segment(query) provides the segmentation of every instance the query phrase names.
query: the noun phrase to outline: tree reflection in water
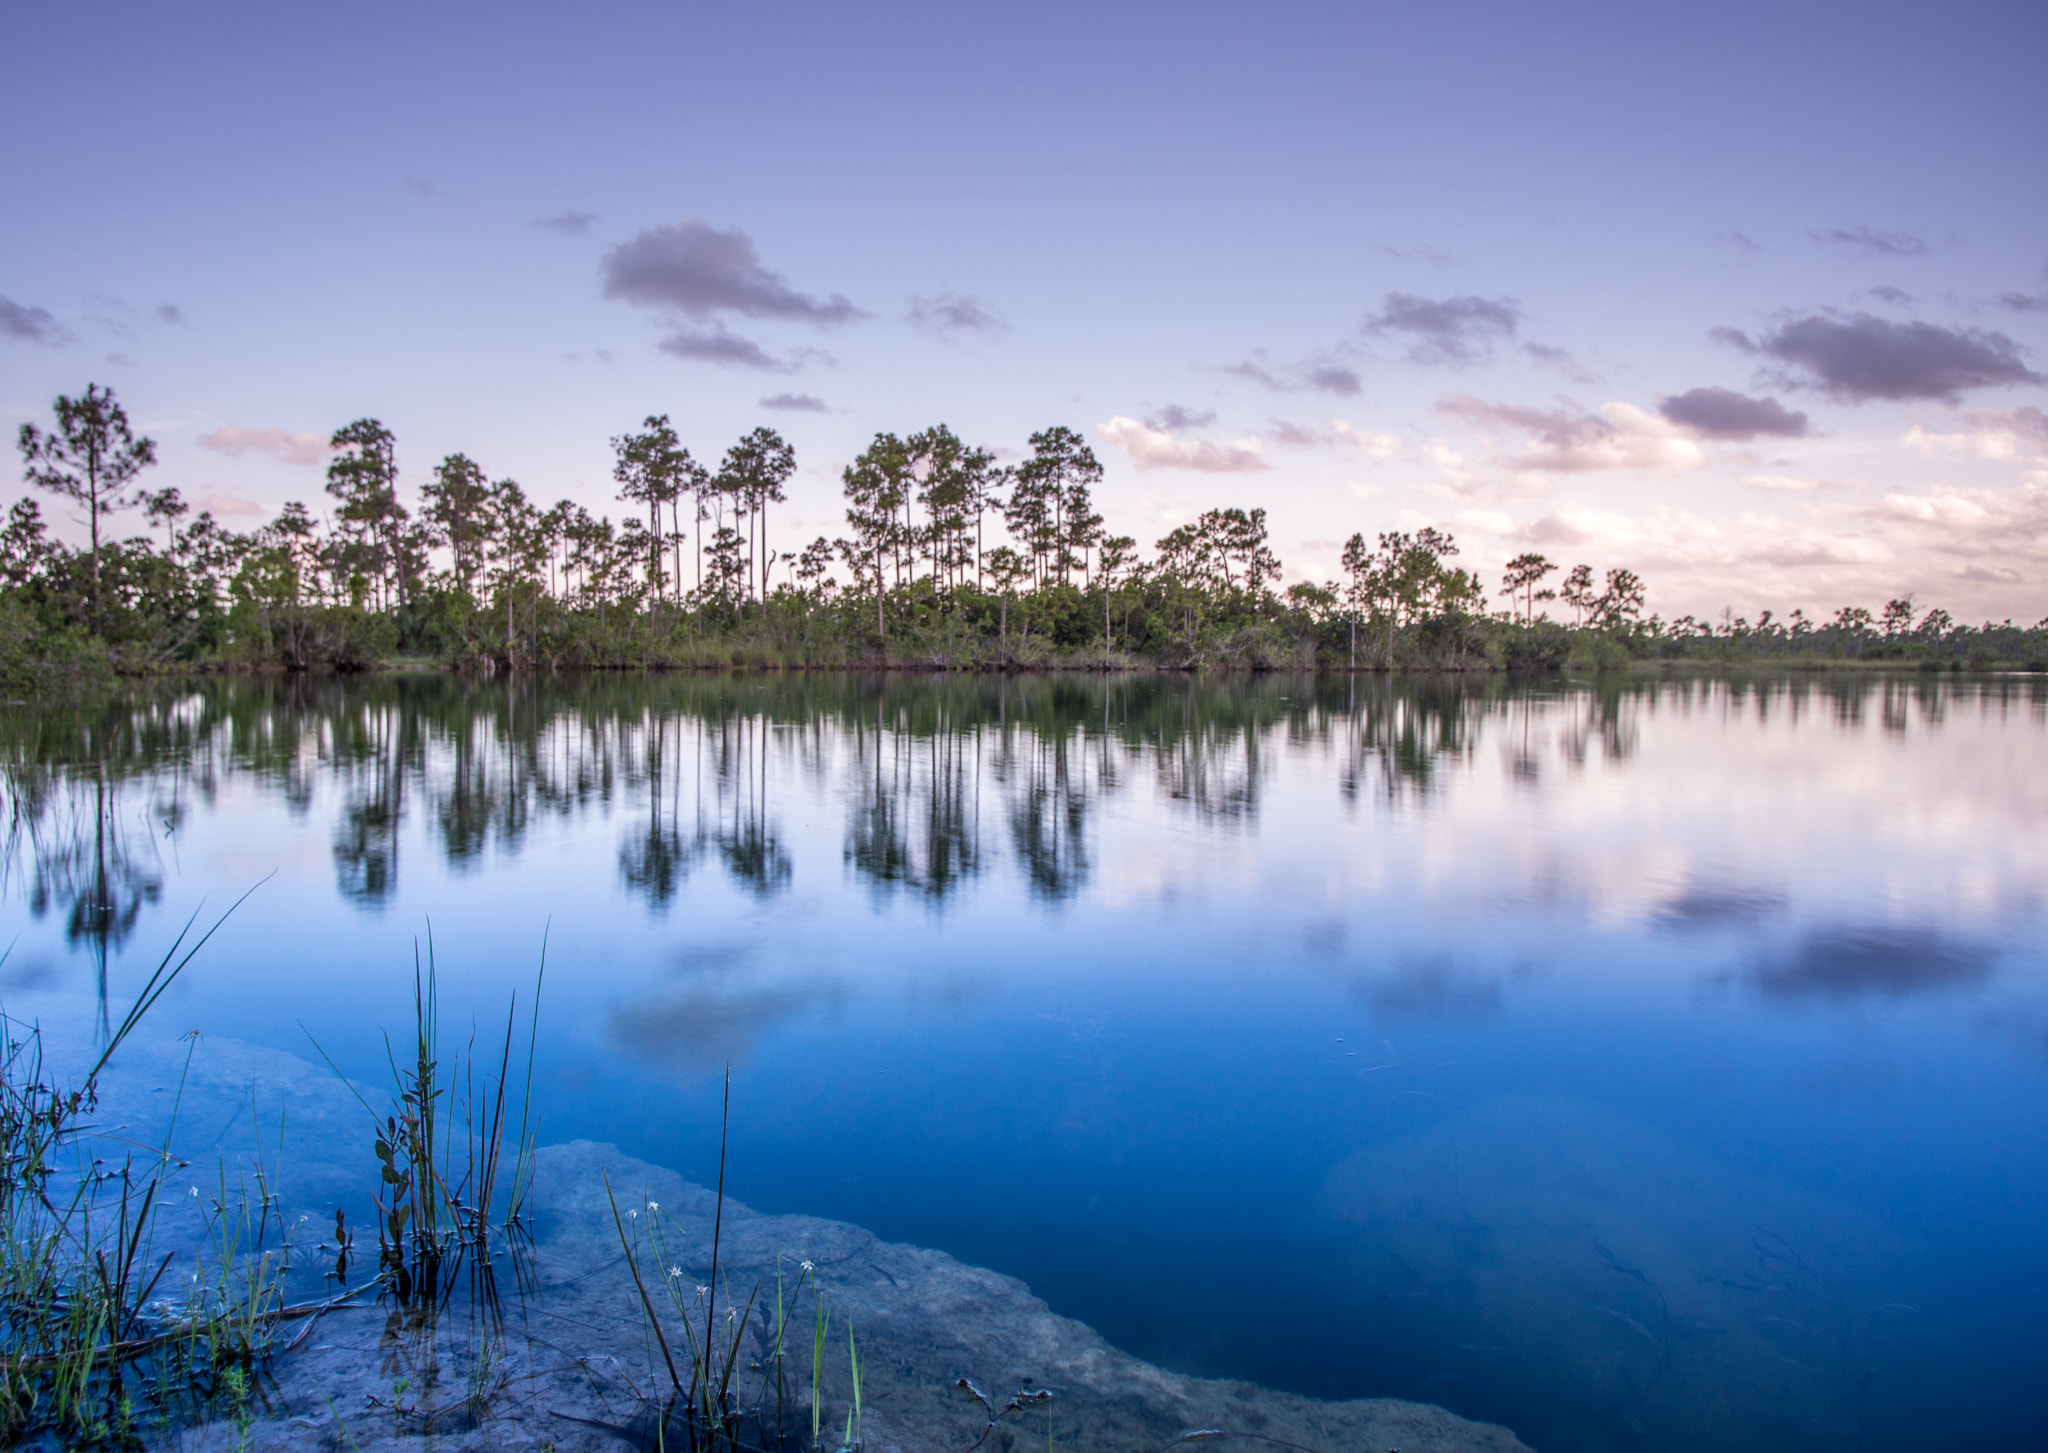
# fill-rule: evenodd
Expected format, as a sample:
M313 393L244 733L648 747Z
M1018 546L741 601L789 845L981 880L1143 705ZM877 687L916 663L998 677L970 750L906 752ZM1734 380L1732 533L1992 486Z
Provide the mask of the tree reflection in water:
M744 893L766 900L789 891L797 875L782 800L800 793L835 801L843 817L843 865L881 898L904 895L940 908L1006 856L1031 896L1060 903L1085 891L1096 863L1099 808L1149 779L1161 800L1208 831L1254 827L1277 760L1289 753L1330 760L1332 787L1352 804L1427 796L1493 732L1518 782L1534 783L1549 761L1571 771L1594 758L1627 761L1648 712L1821 715L1850 730L1873 718L1889 733L1936 724L1965 697L1982 710L2040 710L2044 684L2019 677L1959 683L1890 679L1524 683L1498 678L873 675L527 677L491 682L437 674L136 684L98 701L14 706L0 715L0 788L7 796L0 883L36 916L63 912L69 940L102 964L162 893L182 824L232 777L257 785L297 816L326 813L337 891L349 903L380 912L398 891L406 841L462 873L521 850L540 825L617 819L619 882L653 912L666 912L708 862Z

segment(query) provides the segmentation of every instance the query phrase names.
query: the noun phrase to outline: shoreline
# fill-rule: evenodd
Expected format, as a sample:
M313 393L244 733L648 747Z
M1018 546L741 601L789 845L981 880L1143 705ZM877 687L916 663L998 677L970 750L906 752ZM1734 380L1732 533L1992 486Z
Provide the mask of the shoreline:
M1168 1448L1200 1429L1208 1441L1261 1446L1402 1448L1409 1453L1529 1453L1510 1429L1460 1416L1432 1403L1385 1397L1322 1399L1241 1380L1180 1374L1116 1348L1087 1324L1059 1314L1019 1279L927 1247L889 1241L856 1224L798 1213L762 1213L687 1178L607 1144L578 1138L537 1149L532 1239L510 1238L480 1269L472 1258L433 1305L382 1295L329 1311L286 1336L260 1370L261 1409L168 1427L148 1445L191 1452L252 1446L292 1450L414 1448L427 1435L443 1448L481 1452L522 1442L588 1451L657 1443L662 1369L614 1227L611 1200L648 1225L659 1215L679 1277L708 1283L715 1221L722 1217L721 1298L759 1289L742 1326L752 1403L773 1397L761 1368L774 1366L776 1275L795 1284L800 1265L813 1265L833 1337L819 1368L827 1432L837 1433L854 1402L846 1334L857 1337L861 1390L857 1446L871 1453L933 1448L963 1453L989 1435L998 1447L1051 1430L1060 1447L1103 1453ZM379 1096L290 1051L208 1036L189 1066L184 1119L223 1113L224 1138L191 1161L195 1184L210 1174L209 1153L232 1173L260 1154L263 1130L246 1118L252 1093L296 1128L282 1148L289 1173L278 1219L302 1221L310 1243L340 1203L354 1216L368 1200L374 1162L357 1145L363 1110L353 1090ZM108 1110L140 1106L185 1063L181 1042L143 1038L109 1064ZM809 1424L811 1294L789 1305L784 1350L802 1344L783 1397ZM293 1255L301 1282L336 1251L324 1242ZM1015 1393L1025 1404L1017 1418L996 1412ZM680 1347L677 1322L663 1305L669 1341ZM981 1413L963 1379L994 1401Z
M452 676L482 681L574 677L769 675L1039 677L1059 676L1312 677L1319 679L1436 680L1630 679L1686 675L1865 675L1913 678L2032 678L2048 676L2048 666L2030 663L2001 666L1954 661L1789 659L1717 660L1677 657L1630 659L1626 664L1568 663L1550 667L1397 665L1393 667L1277 664L1053 661L988 663L891 660L864 662L678 662L631 664L528 665L482 669L463 662L392 660L354 668L288 668L275 663L185 663L157 670L116 670L105 676L74 676L62 683L73 687L126 682L232 678L340 680L411 676Z

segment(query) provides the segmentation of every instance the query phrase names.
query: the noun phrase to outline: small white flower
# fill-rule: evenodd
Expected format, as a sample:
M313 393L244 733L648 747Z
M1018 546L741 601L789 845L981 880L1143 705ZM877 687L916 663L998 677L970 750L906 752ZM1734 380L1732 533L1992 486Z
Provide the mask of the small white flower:
M683 1273L680 1267L676 1266L672 1266L668 1271L672 1279L680 1279Z
M698 1299L703 1299L709 1294L709 1286L700 1285L695 1288L695 1294Z
M649 1201L646 1208L651 1212L659 1212L659 1203L655 1201Z
M807 1259L800 1262L801 1271L808 1273L814 1270L814 1266L813 1262Z
M628 1217L632 1219L637 1219L639 1213L637 1209L635 1210L629 1210Z

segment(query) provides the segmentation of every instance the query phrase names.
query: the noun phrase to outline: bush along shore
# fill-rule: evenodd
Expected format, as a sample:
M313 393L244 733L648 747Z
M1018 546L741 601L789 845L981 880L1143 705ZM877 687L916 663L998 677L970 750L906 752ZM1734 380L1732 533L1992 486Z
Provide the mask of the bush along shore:
M1134 538L1108 535L1092 501L1103 470L1082 437L1062 426L1033 433L1022 462L1004 466L942 425L903 437L882 433L843 472L846 534L783 548L771 527L797 460L773 429L754 429L710 469L693 458L664 415L612 441L621 522L565 500L547 508L462 454L447 456L404 504L394 436L370 418L292 445L326 458L325 514L294 501L263 527L237 533L169 489L145 488L155 443L137 435L109 389L56 400L52 426L23 425L17 442L27 484L83 513L90 539L82 548L53 539L35 493L16 501L0 531L0 679L16 688L105 675L208 670L352 671L403 665L471 670L736 668L1534 670L1619 668L1640 660L1777 666L1863 664L1927 669L2048 670L2048 622L1966 625L1906 597L1832 614L1668 620L1646 610L1646 583L1631 570L1565 566L1531 552L1512 559L1497 582L1459 565L1456 539L1434 528L1351 536L1335 582L1281 585L1263 509L1213 508L1141 551ZM116 521L144 524L142 533L116 539Z

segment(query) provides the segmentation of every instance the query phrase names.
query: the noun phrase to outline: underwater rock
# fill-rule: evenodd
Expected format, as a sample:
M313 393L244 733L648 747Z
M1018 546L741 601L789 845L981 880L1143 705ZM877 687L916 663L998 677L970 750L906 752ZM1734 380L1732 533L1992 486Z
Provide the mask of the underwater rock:
M924 1248L889 1243L854 1225L812 1217L761 1215L728 1198L720 1244L719 1301L754 1298L741 1344L742 1399L774 1424L772 1304L778 1265L787 1297L807 1260L832 1322L823 1365L823 1435L838 1448L853 1399L846 1334L857 1339L862 1380L859 1446L872 1452L1006 1450L1049 1438L1058 1448L1143 1453L1204 1430L1200 1443L1369 1453L1517 1453L1525 1447L1506 1429L1465 1420L1435 1406L1382 1399L1325 1402L1244 1383L1183 1377L1118 1351L1086 1325L1054 1314L1019 1281ZM660 1417L649 1400L670 1387L661 1352L648 1333L607 1199L607 1178L621 1214L643 1232L657 1217L673 1260L668 1268L640 1262L675 1357L684 1358L682 1322L659 1277L678 1284L682 1305L698 1310L695 1287L708 1284L714 1195L674 1173L584 1140L540 1150L534 1185L538 1232L531 1250L495 1262L496 1311L469 1281L432 1317L389 1305L329 1312L264 1378L245 1446L232 1420L180 1431L165 1446L193 1452L242 1446L282 1449L474 1449L552 1445L557 1450L656 1447ZM790 1448L810 1446L811 1291L788 1309L783 1407ZM988 1415L955 1385L968 1378L1001 1410L1015 1393L1044 1394L988 1431ZM762 1444L750 1418L744 1442Z
M1651 1440L1674 1453L1736 1453L1793 1446L1833 1446L1834 1432L1874 1442L1906 1416L1903 1400L1926 1356L1906 1319L1878 1309L1887 1300L1920 1298L1900 1239L1867 1213L1738 1167L1634 1119L1584 1101L1514 1096L1484 1102L1421 1131L1359 1150L1332 1168L1321 1201L1342 1246L1330 1273L1385 1306L1402 1342L1457 1370L1465 1394L1530 1410L1523 1433L1542 1445L1622 1450Z

